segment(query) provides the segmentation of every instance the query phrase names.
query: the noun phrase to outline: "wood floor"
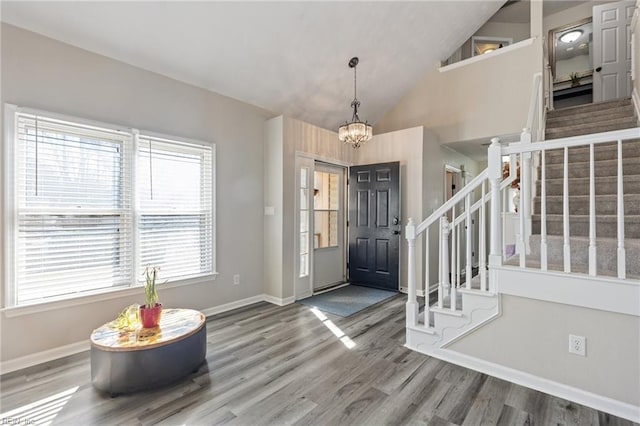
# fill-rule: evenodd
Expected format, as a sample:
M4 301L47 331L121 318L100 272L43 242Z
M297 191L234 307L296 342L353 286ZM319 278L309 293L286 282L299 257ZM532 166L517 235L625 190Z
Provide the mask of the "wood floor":
M504 425L535 424L590 425L607 424L622 425L631 423L576 404L500 380L417 353L404 348L404 296L399 295L387 301L347 318L326 315L338 329L330 330L327 320L322 320L307 307L296 304L283 307L262 303L211 318L208 322L208 351L206 364L185 380L163 389L111 398L94 390L91 385L88 353L3 376L1 382L1 413L17 410L11 415L24 421L53 419L53 424L76 425L100 424L235 425L395 425L414 424L447 425L499 424ZM356 345L348 350L349 339Z

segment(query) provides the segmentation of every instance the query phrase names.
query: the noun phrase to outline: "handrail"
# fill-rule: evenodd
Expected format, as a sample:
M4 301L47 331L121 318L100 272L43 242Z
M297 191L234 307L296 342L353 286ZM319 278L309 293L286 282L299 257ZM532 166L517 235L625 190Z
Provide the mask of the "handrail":
M460 203L463 199L480 185L488 176L488 169L485 169L470 182L464 186L462 190L456 194L436 210L416 227L416 236L422 232L428 227L434 223L456 204Z
M632 128L620 130L587 135L574 136L565 138L551 140L547 140L543 142L528 144L514 143L502 148L502 155L506 155L532 152L562 148L567 147L569 148L593 144L612 142L619 140L624 140L640 138L640 127Z

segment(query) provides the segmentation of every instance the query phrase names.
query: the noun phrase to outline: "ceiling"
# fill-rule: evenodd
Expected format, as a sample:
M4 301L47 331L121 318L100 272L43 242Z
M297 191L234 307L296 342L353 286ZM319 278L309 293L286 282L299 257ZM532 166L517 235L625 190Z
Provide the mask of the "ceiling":
M346 66L351 56L359 56L358 77L358 97L361 101L360 117L374 124L434 67L467 39L498 10L505 1L339 2L114 2L1 1L3 21L109 57L264 108L278 114L285 114L328 129L335 129L351 116L350 103L353 96L353 71Z

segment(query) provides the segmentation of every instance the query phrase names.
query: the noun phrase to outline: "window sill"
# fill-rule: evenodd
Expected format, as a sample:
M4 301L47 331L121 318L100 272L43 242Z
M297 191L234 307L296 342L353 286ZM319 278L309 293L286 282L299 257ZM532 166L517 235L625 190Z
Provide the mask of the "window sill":
M437 68L441 72L445 72L488 59L528 46L532 45L537 37L532 38L526 39L496 50L492 52L477 56L465 59L455 63Z
M135 287L113 288L86 295L79 295L59 300L40 302L27 305L8 307L0 309L0 312L9 318L78 306L135 295L144 296L144 291L142 286ZM168 289L200 284L216 279L218 272L214 272L211 274L205 275L167 283L160 285L159 290Z

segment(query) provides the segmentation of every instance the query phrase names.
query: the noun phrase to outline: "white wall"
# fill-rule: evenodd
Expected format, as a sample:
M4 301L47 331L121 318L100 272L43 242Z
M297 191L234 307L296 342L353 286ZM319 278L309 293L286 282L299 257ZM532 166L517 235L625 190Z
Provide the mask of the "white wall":
M374 135L417 126L424 126L432 135L431 139L438 143L443 143L483 138L488 140L498 135L520 133L526 123L530 99L533 76L541 67L542 47L540 39L536 39L532 45L501 54L440 73L435 67L426 74L425 78L379 121L374 128Z
M273 114L244 103L191 86L3 23L2 28L2 101L39 109L216 143L217 149L217 268L220 274L217 279L195 285L159 290L160 297L165 306L204 309L258 295L263 294L263 122ZM141 288L137 295L13 317L1 316L1 360L5 361L87 339L93 329L116 316L121 309L131 303L144 301ZM241 283L237 287L232 284L232 274L241 274Z
M511 296L502 295L501 300L502 317L478 329L463 339L452 344L449 349L551 380L634 405L638 405L640 398L640 318L634 316ZM586 358L568 353L568 334L586 336Z
M321 161L353 164L354 150L338 141L337 133L288 117L279 116L270 120L265 124L265 161L273 161L274 165L266 165L264 175L265 207L274 206L275 216L264 216L265 234L264 248L265 278L265 294L284 301L294 297L294 266L298 258L295 252L294 240L297 236L295 226L295 215L297 211L295 204L295 160L296 152L305 153Z
M407 288L407 255L408 245L403 233L409 217L413 218L416 223L420 223L424 219L422 201L423 193L423 131L422 126L393 132L375 135L372 139L356 151L356 164L361 165L396 161L400 162L401 190L401 221L402 229L400 251L400 288ZM417 271L416 277L418 288L422 288L422 268L423 258L421 245L416 245Z

